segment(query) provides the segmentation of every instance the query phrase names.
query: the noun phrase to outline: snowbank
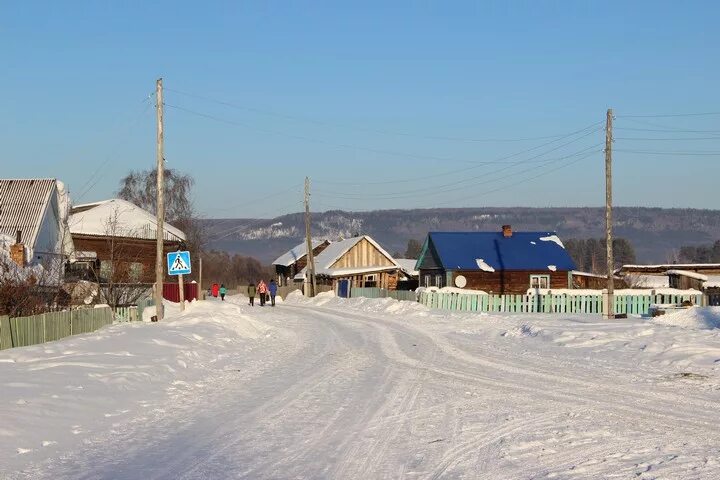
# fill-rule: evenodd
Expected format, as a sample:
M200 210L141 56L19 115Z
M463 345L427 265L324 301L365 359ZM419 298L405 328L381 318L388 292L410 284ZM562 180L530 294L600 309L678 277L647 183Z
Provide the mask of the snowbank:
M658 324L678 326L683 328L698 329L720 329L720 307L692 307L672 312L653 318L653 322Z
M0 404L0 465L7 468L48 457L98 440L98 435L113 434L133 424L155 421L177 409L186 408L202 395L214 373L230 368L233 353L248 348L257 339L275 334L275 328L239 311L238 307L228 302L207 301L189 303L185 312L180 313L178 304L165 304L166 320L156 323L139 322L116 324L90 334L74 336L55 342L0 351Z
M393 314L398 316L411 314L423 316L429 313L428 308L416 302L410 301L400 301L390 298L349 298L349 299L337 297L333 292L327 292L321 293L312 299L304 297L299 291L290 293L285 301L288 305L305 305L331 307L356 310L365 312Z

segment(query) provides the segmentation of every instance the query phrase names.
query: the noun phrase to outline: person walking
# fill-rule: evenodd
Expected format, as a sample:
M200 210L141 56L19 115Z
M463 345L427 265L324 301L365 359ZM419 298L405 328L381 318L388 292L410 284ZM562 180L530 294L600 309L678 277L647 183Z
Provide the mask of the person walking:
M265 297L267 293L268 289L267 288L267 284L262 280L261 279L258 283L257 288L257 292L260 298L260 306L264 306L265 304Z
M278 286L273 278L272 280L271 278L268 288L270 295L271 302L271 306L275 307L275 300Z
M256 293L256 289L255 284L251 282L248 287L247 291L249 299L249 304L250 306L254 306L254 300Z
M220 289L219 287L219 292L221 299L221 301L224 301L225 296L227 292L227 290L224 284L221 284Z

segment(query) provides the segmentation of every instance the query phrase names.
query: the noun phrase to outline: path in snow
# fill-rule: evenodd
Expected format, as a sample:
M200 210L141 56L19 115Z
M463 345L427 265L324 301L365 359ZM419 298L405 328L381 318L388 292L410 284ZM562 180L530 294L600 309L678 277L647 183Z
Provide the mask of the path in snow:
M647 349L634 346L640 337L652 347L652 330L627 323L574 324L578 335L548 341L543 330L522 324L520 317L474 317L473 321L487 324L465 330L467 317L432 316L413 308L400 315L349 308L339 301L325 307L299 301L263 309L229 303L216 305L217 312L237 311L282 334L258 339L258 345L231 353L218 371L208 371L207 386L197 398L183 397L187 408L177 408L176 413L141 425L135 424L82 450L36 465L11 478L215 479L222 478L331 478L354 479L399 478L720 478L720 421L717 414L718 388L715 366L702 370L711 377L702 381L675 380L671 363L640 356ZM545 315L542 319L572 328L556 317ZM603 335L619 343L605 349Z

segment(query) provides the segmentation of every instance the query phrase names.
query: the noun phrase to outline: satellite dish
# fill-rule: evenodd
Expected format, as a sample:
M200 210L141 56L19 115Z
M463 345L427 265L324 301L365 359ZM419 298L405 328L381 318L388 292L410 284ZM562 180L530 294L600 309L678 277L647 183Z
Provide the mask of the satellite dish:
M467 284L467 280L465 276L461 275L460 275L455 278L454 282L457 288L464 288Z

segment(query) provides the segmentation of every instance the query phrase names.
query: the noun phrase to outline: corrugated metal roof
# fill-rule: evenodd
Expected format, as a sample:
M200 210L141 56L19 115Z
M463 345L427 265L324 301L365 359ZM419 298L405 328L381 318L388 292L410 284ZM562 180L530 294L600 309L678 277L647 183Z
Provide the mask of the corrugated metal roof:
M42 221L53 194L56 192L56 179L0 179L0 233L8 236L14 239L18 230L22 232L22 242L33 251Z

